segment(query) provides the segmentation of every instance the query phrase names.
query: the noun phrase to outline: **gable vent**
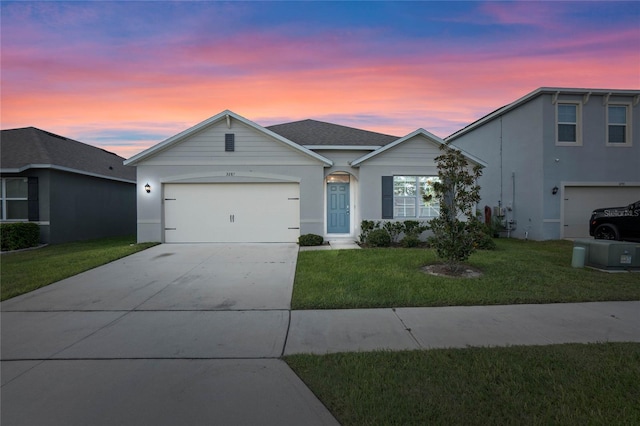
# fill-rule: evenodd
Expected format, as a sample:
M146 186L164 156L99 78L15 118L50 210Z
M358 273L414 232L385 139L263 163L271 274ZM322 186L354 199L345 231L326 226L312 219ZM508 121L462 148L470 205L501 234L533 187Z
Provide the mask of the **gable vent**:
M231 152L235 151L235 134L225 134L225 151L227 152Z

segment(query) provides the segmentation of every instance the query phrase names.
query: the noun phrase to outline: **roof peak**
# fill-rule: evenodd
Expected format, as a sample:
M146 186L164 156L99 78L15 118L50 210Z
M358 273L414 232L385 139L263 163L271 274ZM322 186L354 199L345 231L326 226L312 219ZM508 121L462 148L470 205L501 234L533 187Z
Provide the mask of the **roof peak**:
M318 146L322 145L331 146L382 146L397 140L398 136L390 135L338 124L312 119L306 119L297 121L269 126L266 128L300 145Z
M304 123L316 123L348 129L363 132L378 134L378 135L391 136L395 138L399 136L368 130L342 124L340 124L316 119L309 118L305 119L289 122L282 123L266 126L268 128L280 126L292 125Z

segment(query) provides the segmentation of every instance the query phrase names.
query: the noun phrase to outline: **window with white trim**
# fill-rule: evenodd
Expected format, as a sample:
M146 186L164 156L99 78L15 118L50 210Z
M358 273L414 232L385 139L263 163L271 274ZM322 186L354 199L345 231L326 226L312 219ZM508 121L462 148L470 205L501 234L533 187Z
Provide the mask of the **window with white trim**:
M0 186L0 203L1 205L0 220L28 220L28 178L2 178Z
M433 195L433 183L438 182L439 178L436 176L393 176L393 218L425 218L434 217L439 215L439 202L434 198L428 202L424 202L423 195Z
M631 146L631 141L630 122L631 124L630 113L631 109L629 105L621 104L607 104L607 146Z
M558 102L556 106L556 119L557 123L556 130L556 144L561 145L582 145L581 134L581 104L578 102Z

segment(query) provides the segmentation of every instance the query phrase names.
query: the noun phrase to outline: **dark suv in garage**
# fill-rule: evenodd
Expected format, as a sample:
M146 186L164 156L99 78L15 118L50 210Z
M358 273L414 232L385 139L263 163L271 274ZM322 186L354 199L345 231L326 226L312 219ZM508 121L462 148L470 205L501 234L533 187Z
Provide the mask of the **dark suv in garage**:
M597 239L620 240L640 240L640 200L625 207L613 207L597 209L593 211L589 222L590 226L589 234Z

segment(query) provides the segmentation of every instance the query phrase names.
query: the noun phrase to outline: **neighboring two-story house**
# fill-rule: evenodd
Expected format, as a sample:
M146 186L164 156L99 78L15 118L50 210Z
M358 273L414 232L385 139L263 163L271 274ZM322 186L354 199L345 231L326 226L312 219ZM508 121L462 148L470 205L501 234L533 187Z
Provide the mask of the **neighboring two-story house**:
M583 237L589 237L588 221L592 210L596 208L627 205L640 199L640 90L579 89L571 88L540 88L482 118L447 137L446 141L485 161L487 165L480 181L482 202L480 207L489 206L493 215L505 225L505 235L538 240Z

